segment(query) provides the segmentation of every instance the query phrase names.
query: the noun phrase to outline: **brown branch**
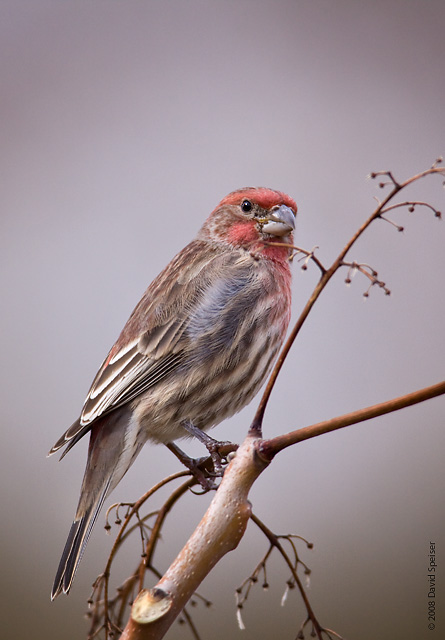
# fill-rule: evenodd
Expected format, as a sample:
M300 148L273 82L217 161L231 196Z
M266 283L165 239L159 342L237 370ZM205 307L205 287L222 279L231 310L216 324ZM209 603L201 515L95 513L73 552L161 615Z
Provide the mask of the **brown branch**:
M439 158L430 168L400 183L397 182L389 171L373 173L370 177L374 180L377 176L386 175L391 179L389 183L380 183L379 187L383 188L390 183L393 187L390 192L377 207L346 244L329 269L325 270L306 304L281 351L267 383L250 429L261 437L263 419L266 407L280 371L289 352L298 334L315 303L326 286L333 276L342 265L347 254L366 229L377 219L382 218L382 213L390 201L403 189L422 178L430 175L437 174L445 177L445 169L437 166L443 159Z
M227 468L217 492L201 521L177 557L156 586L152 589L142 591L134 602L130 618L121 638L127 640L138 638L138 640L152 640L162 638L204 578L225 554L236 548L243 535L251 514L251 507L248 496L252 484L267 466L267 462L260 459L257 453L255 436L248 435Z
M297 443L332 431L368 420L427 400L445 394L445 381L436 384L399 397L346 414L266 440L262 440L259 444L259 452L267 461L271 461L276 454L282 450Z

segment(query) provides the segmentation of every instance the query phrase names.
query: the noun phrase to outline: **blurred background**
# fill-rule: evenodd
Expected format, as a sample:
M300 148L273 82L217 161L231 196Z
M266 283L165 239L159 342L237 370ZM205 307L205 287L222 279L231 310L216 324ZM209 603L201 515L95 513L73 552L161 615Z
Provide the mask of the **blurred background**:
M226 193L246 185L263 185L288 192L299 204L296 243L309 249L318 244L318 257L328 265L371 211L382 191L366 177L372 170L391 169L400 181L428 167L445 151L443 42L445 37L445 3L441 0L375 0L369 3L350 0L96 1L3 0L0 4L1 262L1 571L2 629L7 638L84 638L88 627L83 616L93 580L103 570L112 542L98 522L69 596L49 602L53 578L75 509L85 462L87 441L80 443L62 462L44 457L53 443L77 417L94 374L147 285L179 249L192 239L206 216ZM349 639L438 638L445 628L445 599L439 586L436 631L428 631L428 555L430 540L437 544L439 585L445 584L445 465L444 399L439 399L303 443L282 453L253 488L253 511L277 533L298 533L315 543L312 552L300 546L301 558L312 568L309 596L321 623ZM364 302L367 281L358 274L348 288L339 275L315 307L282 372L265 419L266 435L278 434L427 386L443 379L445 228L428 210L394 212L393 218L406 229L403 234L383 221L373 226L349 257L372 265L391 290L389 298L375 288ZM239 548L218 565L199 591L215 604L210 610L198 605L192 614L203 639L295 637L305 612L297 592L291 592L284 607L279 606L289 573L274 553L268 567L270 590L255 586L242 614L247 630L237 630L234 591L266 552L267 543L252 524ZM159 479L180 467L165 448L147 446L109 501L134 500ZM157 559L158 570L165 570L204 511L210 498L189 496L168 519ZM440 179L427 178L402 195L445 208L445 193ZM304 272L294 263L294 318L319 277L315 266ZM218 438L242 441L255 409L255 403L212 433ZM115 586L137 564L140 544L137 538L118 559L112 579ZM192 638L188 628L174 624L169 639Z

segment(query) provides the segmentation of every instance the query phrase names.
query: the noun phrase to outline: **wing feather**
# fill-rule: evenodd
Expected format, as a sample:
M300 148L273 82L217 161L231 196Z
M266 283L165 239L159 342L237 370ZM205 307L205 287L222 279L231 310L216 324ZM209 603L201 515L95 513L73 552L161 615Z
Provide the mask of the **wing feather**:
M247 282L251 284L256 270L252 267L253 261L246 253L202 241L195 240L184 249L151 284L130 317L117 341L100 368L92 384L84 404L80 419L58 441L50 453L67 444L69 448L88 431L93 421L102 415L134 399L164 379L186 362L195 359L191 355L205 340L201 334L207 330L217 332L221 340L218 349L224 346L223 342L234 339L235 326L224 326L222 315L224 307L246 309L246 301L243 297ZM209 357L214 357L214 350L205 349ZM254 297L261 294L259 287Z

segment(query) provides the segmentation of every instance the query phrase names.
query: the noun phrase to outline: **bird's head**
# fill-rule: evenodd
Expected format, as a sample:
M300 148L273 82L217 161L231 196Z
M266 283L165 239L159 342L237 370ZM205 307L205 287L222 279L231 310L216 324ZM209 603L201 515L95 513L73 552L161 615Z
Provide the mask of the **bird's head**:
M295 227L295 219L297 211L297 206L293 199L281 192L262 187L240 189L231 193L223 199L210 215L202 227L198 237L204 239L227 243L233 246L245 248L254 253L265 255L276 253L288 255L289 251L284 245L293 243L292 233Z

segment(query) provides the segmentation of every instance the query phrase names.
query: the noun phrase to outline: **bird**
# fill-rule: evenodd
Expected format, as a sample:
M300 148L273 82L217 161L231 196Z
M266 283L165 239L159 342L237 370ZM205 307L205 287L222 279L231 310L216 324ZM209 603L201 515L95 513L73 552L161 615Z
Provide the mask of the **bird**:
M190 435L190 426L196 431L205 432L247 405L259 390L271 369L286 335L291 313L291 275L290 262L297 209L295 201L285 193L264 187L247 187L232 192L224 198L206 219L194 240L178 253L148 287L95 376L79 417L51 448L48 456L65 447L61 459L85 434L90 433L87 461L77 508L54 580L51 599L69 592L78 566L103 503L125 474L146 442L167 444Z

